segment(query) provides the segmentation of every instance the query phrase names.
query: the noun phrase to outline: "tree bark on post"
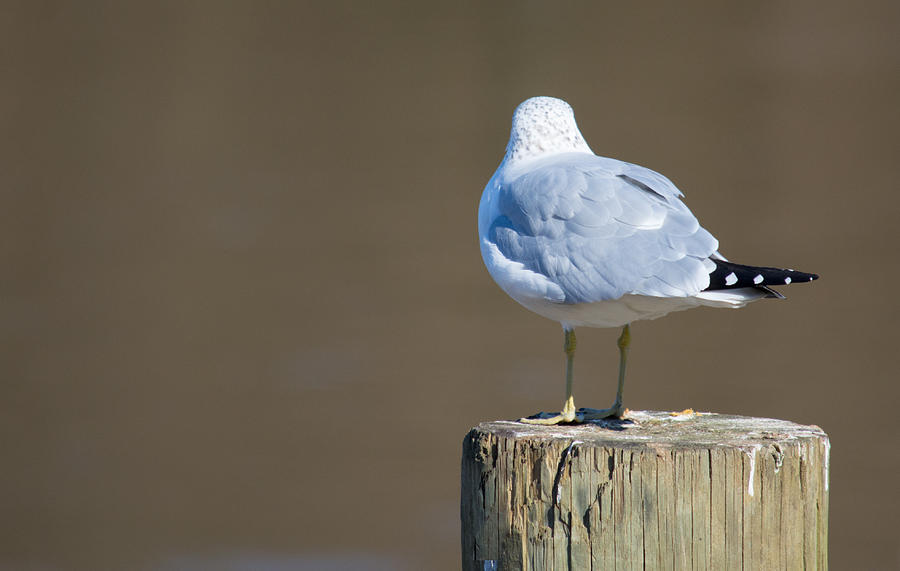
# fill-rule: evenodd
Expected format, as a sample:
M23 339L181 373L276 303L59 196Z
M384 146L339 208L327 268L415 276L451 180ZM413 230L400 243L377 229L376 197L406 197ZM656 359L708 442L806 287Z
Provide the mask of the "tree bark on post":
M461 481L462 561L464 570L503 569L525 570L652 569L827 569L828 470L830 443L822 429L779 420L703 413L677 414L633 411L622 421L547 427L505 421L487 422L472 429L464 438Z

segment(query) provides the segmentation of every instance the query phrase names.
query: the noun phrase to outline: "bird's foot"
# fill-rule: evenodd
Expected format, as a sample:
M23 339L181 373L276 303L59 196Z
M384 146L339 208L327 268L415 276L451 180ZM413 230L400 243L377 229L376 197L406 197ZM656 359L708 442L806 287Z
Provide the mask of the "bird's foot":
M584 421L610 419L622 419L626 410L621 403L616 403L611 407L604 409L578 408L577 414L581 415Z
M541 412L526 418L519 419L519 422L530 424L547 425L556 425L562 423L580 423L584 422L584 415L575 409L573 397L570 394L565 403L563 409L560 413L549 413Z
M556 425L562 423L582 423L585 419L583 415L579 412L573 411L564 411L560 413L552 413L540 412L529 417L519 419L520 423L543 425Z

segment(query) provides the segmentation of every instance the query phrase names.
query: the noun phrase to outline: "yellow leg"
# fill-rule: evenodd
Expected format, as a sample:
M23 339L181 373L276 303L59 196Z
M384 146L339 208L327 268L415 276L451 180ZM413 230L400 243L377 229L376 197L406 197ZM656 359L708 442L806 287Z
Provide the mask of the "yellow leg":
M615 401L611 408L603 409L590 409L582 408L577 411L583 415L584 420L596 420L608 418L620 418L624 412L623 397L625 374L627 358L627 354L630 344L631 339L630 332L630 325L626 324L623 329L617 343L620 353L620 363L617 392Z
M576 411L574 404L573 387L573 365L575 349L577 344L575 334L573 329L564 329L565 336L564 349L567 357L566 372L566 400L562 411L557 414L539 413L533 417L519 419L520 422L532 424L553 425L563 422L582 422L584 419L583 415Z

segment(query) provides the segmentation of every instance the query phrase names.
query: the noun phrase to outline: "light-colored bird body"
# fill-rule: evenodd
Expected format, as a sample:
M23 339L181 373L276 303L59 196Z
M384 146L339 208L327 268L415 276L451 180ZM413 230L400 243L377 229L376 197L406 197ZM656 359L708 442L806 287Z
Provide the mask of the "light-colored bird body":
M683 195L668 178L647 168L593 154L577 128L571 108L562 100L540 97L527 100L517 108L506 156L484 190L479 209L479 237L483 259L492 277L505 292L528 309L567 326L618 327L637 320L658 318L670 312L701 306L738 307L767 295L756 288L704 293L715 265L711 259L720 258L717 240L703 228L681 199Z
M668 178L647 168L594 154L578 129L571 107L564 101L548 97L533 97L519 105L514 113L510 137L503 160L485 188L479 205L478 230L482 257L491 276L508 295L533 312L561 323L566 333L568 411L551 418L550 423L576 419L571 394L571 360L574 353L574 326L625 327L620 343L622 351L619 390L614 408L596 411L594 415L621 415L621 396L630 323L637 320L654 319L672 312L700 306L739 307L763 297L781 297L767 286L816 279L813 274L732 264L718 253L718 241L703 228L682 200L683 194Z

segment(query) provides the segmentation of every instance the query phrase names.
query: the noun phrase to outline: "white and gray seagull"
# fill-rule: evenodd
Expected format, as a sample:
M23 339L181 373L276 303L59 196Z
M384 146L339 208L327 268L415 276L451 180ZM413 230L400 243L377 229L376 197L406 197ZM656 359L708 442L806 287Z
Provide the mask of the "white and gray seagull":
M566 358L566 399L561 413L540 413L520 421L541 425L621 417L625 409L622 401L627 352L630 342L629 323L699 306L738 308L758 299L784 297L768 286L812 281L819 276L799 271L731 264L718 251L718 241L700 224L681 199L683 195L669 179L651 169L594 154L577 127L572 109L564 100L538 96L522 102L514 112L510 137L502 162L484 189L478 212L478 233L483 260L491 276L508 295L532 312L562 323ZM617 395L612 406L606 409L575 408L572 387L575 344L574 328L579 327L624 327L618 341L620 360Z

